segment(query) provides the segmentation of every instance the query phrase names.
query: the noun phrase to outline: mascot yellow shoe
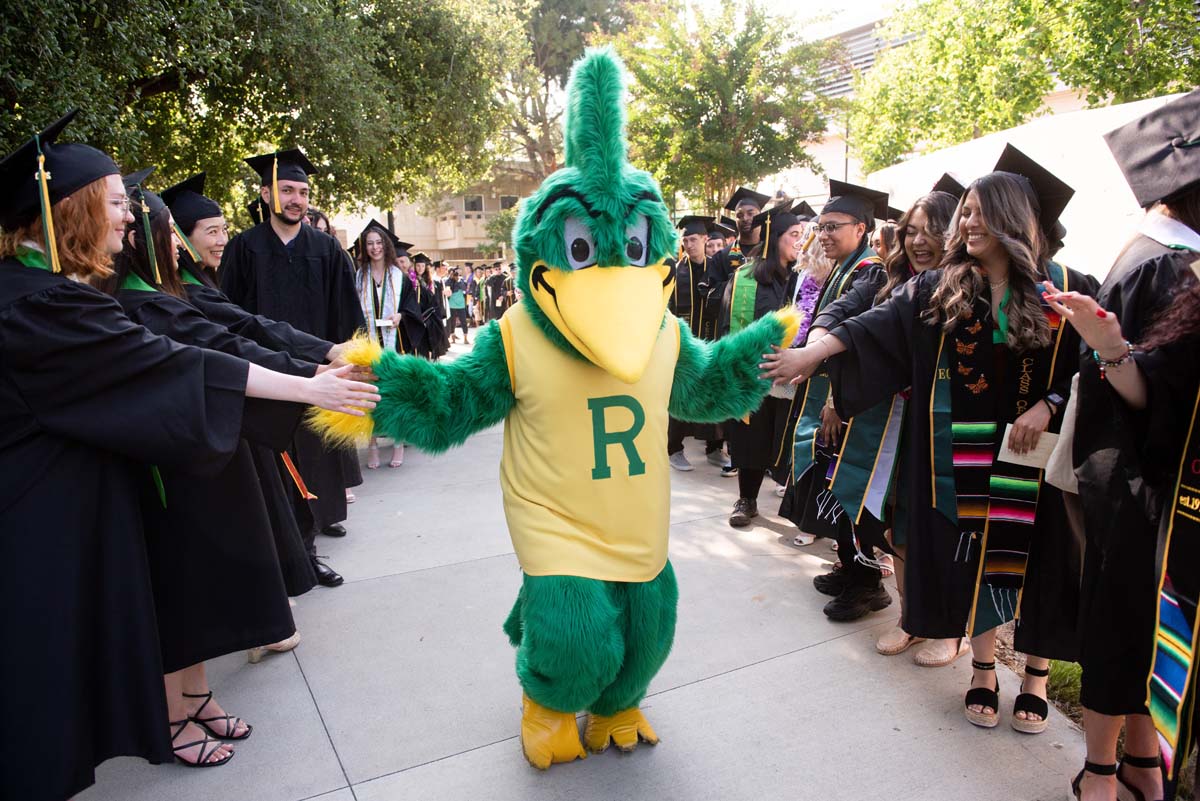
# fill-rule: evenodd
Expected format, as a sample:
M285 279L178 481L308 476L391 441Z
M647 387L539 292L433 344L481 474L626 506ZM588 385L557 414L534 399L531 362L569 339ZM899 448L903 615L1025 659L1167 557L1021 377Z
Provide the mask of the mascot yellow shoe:
M585 744L596 752L613 742L624 751L659 739L637 707L672 647L678 591L667 553L670 489L666 442L668 417L709 424L744 416L758 408L770 385L757 377L760 355L793 340L799 319L791 312L771 314L716 342L700 341L666 309L675 282L669 260L676 250L676 234L654 179L627 162L624 132L624 70L610 50L589 50L572 71L565 122L565 164L522 204L514 233L521 302L478 334L472 351L452 362L433 363L392 352L362 350L357 360L375 371L382 400L366 419L316 412L313 424L333 441L350 442L378 433L435 453L460 444L476 432L504 421L504 447L500 470L507 524L524 574L517 600L503 628L517 650L516 669L525 694L521 727L524 756L537 768L584 757L574 713L590 712Z

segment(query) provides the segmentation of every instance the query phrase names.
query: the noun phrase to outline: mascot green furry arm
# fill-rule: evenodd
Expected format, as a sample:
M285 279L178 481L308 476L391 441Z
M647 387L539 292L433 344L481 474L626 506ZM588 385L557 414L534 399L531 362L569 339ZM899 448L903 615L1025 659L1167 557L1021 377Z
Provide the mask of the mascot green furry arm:
M799 318L791 311L771 314L717 343L702 342L665 310L673 285L669 260L677 237L655 181L626 161L622 65L610 50L590 50L575 66L568 87L564 166L522 204L514 236L522 301L478 335L473 351L448 364L436 364L363 345L348 359L374 367L382 400L368 418L317 412L313 424L332 440L351 441L375 433L393 436L430 451L443 451L482 429L505 420L501 481L507 523L523 573L522 587L503 628L517 650L517 672L524 691L521 736L525 758L540 769L615 745L623 751L659 739L637 706L672 648L678 590L667 554L670 482L666 453L667 414L701 423L741 417L755 410L770 387L758 377L757 363L773 344L791 343ZM589 712L582 743L574 714Z

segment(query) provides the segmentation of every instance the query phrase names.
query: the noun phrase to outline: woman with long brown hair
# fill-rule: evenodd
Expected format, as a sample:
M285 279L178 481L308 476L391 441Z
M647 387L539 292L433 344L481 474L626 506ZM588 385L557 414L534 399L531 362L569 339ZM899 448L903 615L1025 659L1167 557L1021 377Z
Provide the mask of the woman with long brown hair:
M1086 277L1048 261L1042 223L1062 210L1049 204L1044 209L1029 177L995 171L972 183L953 217L947 251L940 268L920 274L879 305L846 321L800 350L771 355L767 375L773 379L803 381L827 359L838 413L848 417L912 387L897 493L907 534L906 595L901 626L912 635L936 639L972 636L974 674L964 707L969 722L990 729L999 723L998 684L994 676L995 628L1019 616L1015 647L1029 655L1025 684L1013 707L1012 727L1028 734L1045 730L1048 712L1044 686L1049 658L1074 659L1074 609L1041 602L1042 584L1024 580L1036 568L1059 584L1071 584L1067 569L1044 563L1059 552L1050 546L1067 531L1060 491L1044 483L1040 469L999 460L1003 443L1019 456L1032 450L1043 431L1058 429L1057 407L1048 397L1068 384L1077 366L1078 338L1040 299L1043 279L1062 289L1090 291L1093 285Z
M73 112L0 161L0 421L0 473L12 479L0 487L5 554L21 566L0 583L5 636L37 659L0 659L0 706L21 725L0 728L0 767L6 793L29 801L58 800L75 795L94 781L93 766L116 755L140 756L156 763L173 760L139 498L150 464L199 472L218 470L237 451L246 396L298 400L354 413L375 403L373 388L328 374L315 381L274 374L229 355L178 345L131 322L113 300L84 282L108 274L132 218L118 168L108 156L86 145L57 143ZM186 756L196 762L214 761L212 743L193 743Z

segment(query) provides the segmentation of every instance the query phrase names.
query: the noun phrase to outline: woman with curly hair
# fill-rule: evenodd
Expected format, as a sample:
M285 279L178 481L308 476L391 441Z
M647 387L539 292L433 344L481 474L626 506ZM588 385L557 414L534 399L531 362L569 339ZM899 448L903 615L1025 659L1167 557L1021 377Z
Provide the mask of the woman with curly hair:
M965 702L965 716L975 725L990 728L999 723L999 699L994 660L995 628L1019 616L1015 647L1029 655L1024 686L1013 707L1012 727L1023 733L1044 731L1048 713L1044 685L1049 658L1074 659L1074 608L1041 602L1043 582L1028 580L1036 570L1060 583L1071 583L1067 569L1053 562L1067 527L1060 491L1044 483L1041 469L999 460L1002 443L1020 456L1034 449L1042 432L1058 429L1057 405L1048 397L1063 394L1077 368L1078 337L1041 298L1043 280L1061 289L1092 291L1089 278L1049 262L1042 221L1062 210L1042 207L1031 180L1023 175L994 171L971 184L951 222L949 243L940 267L917 275L880 304L811 339L805 348L771 355L766 376L781 381L804 381L827 359L838 415L852 417L911 387L897 489L897 523L907 535L906 590L902 626L910 635L934 639L972 637L974 675Z

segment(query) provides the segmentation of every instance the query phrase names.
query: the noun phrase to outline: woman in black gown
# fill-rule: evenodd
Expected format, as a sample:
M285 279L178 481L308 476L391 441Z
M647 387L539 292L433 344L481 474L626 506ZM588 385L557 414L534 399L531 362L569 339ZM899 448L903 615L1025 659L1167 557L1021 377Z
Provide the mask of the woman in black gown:
M55 144L71 113L0 162L0 440L0 504L5 520L0 536L6 555L19 566L0 585L4 641L37 658L0 658L0 708L19 725L0 727L0 768L5 794L28 801L62 801L93 783L95 765L117 755L133 755L159 763L173 758L138 497L149 463L203 473L219 470L237 450L247 396L300 400L332 408L371 407L376 397L367 385L342 380L335 372L315 380L280 376L229 355L182 346L132 323L112 299L78 279L105 274L131 219L118 168L104 153L81 144ZM211 744L200 742L181 754L190 761L220 761ZM43 201L51 211L54 236L42 216Z
M1061 289L1092 288L1088 278L1048 261L1040 200L1027 176L995 171L971 184L951 223L951 236L941 268L917 275L883 303L846 321L804 348L773 354L768 375L779 380L803 380L827 359L838 414L847 418L911 386L897 494L897 522L906 524L908 551L903 628L912 635L937 638L971 635L975 663L964 712L971 723L989 729L1000 722L994 655L996 626L1017 618L1016 648L1028 654L1025 684L1013 707L1012 727L1030 734L1045 730L1048 711L1044 686L1049 658L1075 659L1075 608L1044 600L1049 590L1078 586L1068 567L1056 563L1061 538L1069 536L1060 491L1044 482L1041 470L998 460L1007 426L1013 426L1006 442L1017 455L1031 451L1043 430L1057 431L1062 422L1049 395L1068 385L1077 368L1078 337L1040 298L1043 279Z

